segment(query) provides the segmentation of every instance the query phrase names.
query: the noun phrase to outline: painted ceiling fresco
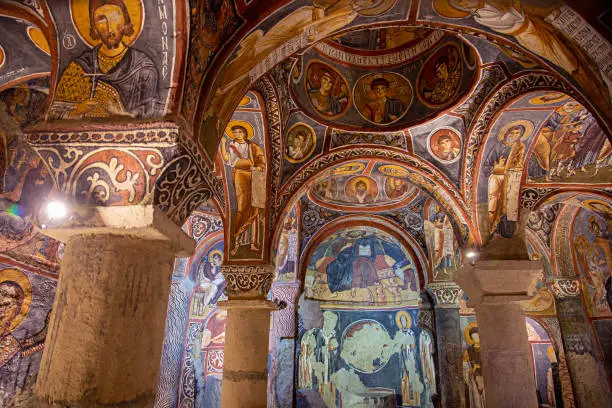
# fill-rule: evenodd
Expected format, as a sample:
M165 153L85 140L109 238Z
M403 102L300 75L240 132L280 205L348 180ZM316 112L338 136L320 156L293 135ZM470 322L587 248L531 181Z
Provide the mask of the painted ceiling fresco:
M291 72L291 89L293 97L301 108L318 121L349 130L395 130L404 128L417 121L422 121L455 104L471 87L476 74L477 63L475 51L464 42L439 30L428 30L398 27L388 35L391 42L393 37L413 37L411 41L396 39L403 43L397 46L381 48L384 52L375 50L380 45L368 44L369 49L336 46L344 37L318 44L304 53L296 62ZM386 37L386 30L365 30L350 33L348 42L378 34Z

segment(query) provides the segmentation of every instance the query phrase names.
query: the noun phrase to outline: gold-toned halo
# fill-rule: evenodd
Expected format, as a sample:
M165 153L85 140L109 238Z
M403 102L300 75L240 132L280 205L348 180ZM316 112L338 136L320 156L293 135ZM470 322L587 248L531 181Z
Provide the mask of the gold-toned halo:
M5 269L0 271L0 283L7 282L14 282L20 286L24 293L24 300L19 313L14 319L9 327L9 331L12 331L22 323L29 311L32 300L32 290L30 282L27 276L21 271L14 269Z
M606 208L606 213L610 214L612 213L612 209L609 204L601 200L595 199L588 199L590 200L585 200L583 203L587 208L595 212L599 213L603 210L595 208L592 204L597 204L602 206Z
M543 105L550 104L566 100L566 99L571 98L567 95L561 92L548 92L548 93L529 99L529 103L533 105ZM556 94L559 95L557 98L550 100L546 101L542 99L546 96L550 96L551 94L554 95Z
M365 168L365 164L360 162L348 162L350 163L345 163L341 165L334 169L334 174L336 175L353 174L361 171ZM355 169L352 168L352 166L355 166Z
M408 170L403 167L396 165L384 165L379 168L380 172L387 176L398 178L402 178L407 177L410 173Z
M100 40L94 40L91 36L91 21L89 11L89 5L91 0L71 0L70 5L70 10L73 23L81 39L90 46L94 47L100 43ZM122 0L126 7L135 32L129 36L124 36L124 44L128 46L134 43L142 31L145 18L142 0Z
M248 122L240 120L233 120L235 121L230 121L226 127L226 131L225 132L226 136L230 138L232 140L234 140L233 132L232 131L232 127L236 126L240 126L246 129L247 133L246 138L248 140L252 139L254 135L254 130L252 125Z
M398 311L395 317L396 324L399 329L403 329L404 327L401 322L401 317L405 315L407 323L407 328L410 328L412 325L412 319L410 315L407 311L403 310L402 311Z
M369 191L371 187L371 180L368 178L364 176L359 176L354 178L349 181L351 188L354 190L357 183L357 182L362 181L366 184L366 187L368 190Z
M0 69L3 66L6 60L6 55L4 50L0 44Z
M470 322L466 327L464 331L464 335L466 340L468 344L472 345L475 343L471 336L470 335L470 330L474 327L478 328L477 322Z
M291 163L300 163L308 160L314 151L316 147L316 134L313 128L307 124L302 122L297 122L288 129L287 134L287 138L291 135L292 131L300 127L307 129L308 133L308 137L310 137L310 147L306 153L305 153L301 159L293 159L285 153L285 159ZM286 139L285 144L288 144Z
M214 250L210 252L208 258L209 261L212 265L214 255L216 254L220 255L222 261L223 259L223 252L220 250Z
M38 27L32 26L27 26L27 34L30 39L36 46L38 48L46 54L50 56L50 47L46 38L43 33Z
M433 5L435 12L441 16L448 18L460 18L458 19L464 18L470 16L470 13L464 10L459 9L454 7L450 4L449 0L434 0Z
M239 106L244 106L248 105L251 101L251 98L247 95L245 95L241 100L239 103Z
M524 126L525 130L524 134L521 136L520 140L522 141L530 137L534 130L534 126L532 122L528 120L516 120L511 122L510 122L502 127L500 131L498 132L497 139L501 142L504 136L511 127L520 125Z

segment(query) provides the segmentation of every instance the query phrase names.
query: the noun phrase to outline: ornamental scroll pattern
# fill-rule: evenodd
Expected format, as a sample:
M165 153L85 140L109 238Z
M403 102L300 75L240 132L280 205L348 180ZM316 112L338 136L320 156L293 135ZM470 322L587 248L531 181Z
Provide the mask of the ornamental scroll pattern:
M580 281L573 279L555 279L553 283L552 288L556 298L560 299L564 298L568 298L580 296Z
M450 180L443 175L440 171L424 160L404 152L381 148L376 149L371 147L351 147L335 150L310 162L288 181L272 205L272 213L275 219L287 204L308 181L313 175L318 174L326 168L348 159L369 157L389 160L401 163L406 166L409 173L407 177L410 181L436 198L446 211L453 219L459 229L460 235L464 236L468 234L467 226L471 224L466 216L466 206L460 193Z
M269 196L272 202L274 202L280 188L282 159L283 155L282 151L281 132L281 111L276 91L272 82L268 77L263 77L254 85L253 89L258 92L264 98L268 135L269 145L271 149L270 175L271 181L269 189ZM279 214L275 213L270 216L268 220L271 231L276 221Z
M429 292L431 293L435 301L436 307L442 307L447 306L458 307L459 303L458 303L461 290L457 284L449 282L432 283L428 285Z
M54 179L56 186L61 193L73 199L80 204L111 205L134 205L151 203L155 183L172 154L173 147L178 134L176 127L164 126L153 129L145 127L128 131L109 130L101 131L68 131L60 132L34 131L26 134L29 144L38 154L47 167Z
M270 290L272 285L274 268L270 265L222 265L221 272L225 278L227 286L228 298L265 298Z
M521 95L536 90L554 90L563 92L571 96L575 96L575 93L566 82L559 78L544 72L538 72L536 71L513 79L504 85L489 99L468 133L469 137L465 148L464 173L464 180L463 189L466 203L469 208L473 205L475 190L474 180L477 169L476 166L480 150L484 147L485 138L498 112L512 100Z

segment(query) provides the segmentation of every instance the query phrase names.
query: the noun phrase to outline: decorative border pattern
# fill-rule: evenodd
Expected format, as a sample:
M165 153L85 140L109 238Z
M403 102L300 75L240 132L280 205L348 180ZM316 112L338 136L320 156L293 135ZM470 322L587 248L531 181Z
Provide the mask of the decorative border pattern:
M153 127L137 127L131 130L119 129L112 129L107 126L103 129L98 130L94 129L72 130L52 130L40 129L28 130L25 134L27 141L31 144L38 144L79 143L77 144L90 143L129 144L140 143L149 144L154 143L175 144L179 138L179 129L178 125L171 123L164 123Z
M456 283L452 282L435 282L431 283L427 286L434 299L436 307L459 307L459 297L461 289Z
M575 297L580 296L581 290L581 284L579 280L576 279L558 278L554 280L552 286L553 292L556 298L559 299L571 297Z
M266 297L272 285L274 268L270 265L221 265L221 272L225 278L227 284L228 298L257 298Z

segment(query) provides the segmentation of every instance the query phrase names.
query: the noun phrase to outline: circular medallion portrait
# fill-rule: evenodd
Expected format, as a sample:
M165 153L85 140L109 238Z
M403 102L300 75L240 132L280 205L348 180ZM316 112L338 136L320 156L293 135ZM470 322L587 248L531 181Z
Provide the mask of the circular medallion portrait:
M393 123L402 118L406 113L413 99L413 91L410 82L404 76L390 72L384 72L382 73L374 73L363 76L357 80L353 92L354 103L357 110L363 118L372 123L380 125L388 125Z
M424 104L433 107L438 107L446 105L452 102L460 89L463 67L461 54L458 48L455 44L450 43L443 46L427 59L423 65L417 79L418 96Z
M430 154L440 162L449 164L457 161L461 155L461 137L458 131L449 127L442 127L431 132L427 141L427 147Z
M372 204L377 201L378 193L378 186L375 180L365 176L358 176L348 180L345 186L345 194L347 202L358 204Z
M311 61L307 66L304 83L309 102L315 111L324 118L336 118L345 113L349 106L350 100L349 87L346 81L339 72L330 66L320 61Z
M316 135L312 127L304 123L299 122L291 126L285 137L285 159L292 163L300 163L306 160L311 156L316 146Z
M387 196L390 200L395 200L402 199L415 191L415 187L404 179L393 177L386 177L385 182L385 192Z

